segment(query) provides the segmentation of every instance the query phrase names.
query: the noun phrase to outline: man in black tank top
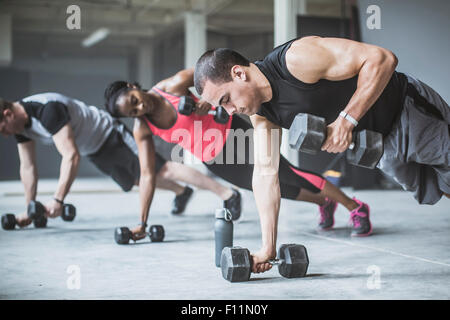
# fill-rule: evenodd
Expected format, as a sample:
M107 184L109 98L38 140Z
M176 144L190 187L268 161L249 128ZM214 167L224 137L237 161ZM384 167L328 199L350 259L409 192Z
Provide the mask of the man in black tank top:
M450 115L449 106L434 90L412 77L395 71L398 59L391 51L377 46L340 38L323 38L315 36L292 40L276 48L261 61L252 63L235 51L228 49L207 50L197 62L194 79L196 89L203 99L214 105L222 105L230 114L243 113L249 115L255 130L255 162L253 178L254 193L262 223L263 248L254 257L254 272L266 271L269 267L265 261L273 255L276 241L277 220L280 200L277 175L279 156L279 145L272 145L269 132L274 131L281 135L281 128L289 128L297 113L307 113L324 117L327 123L327 138L322 146L322 150L333 153L344 152L350 145L353 132L367 129L381 133L384 138L384 154L377 167L391 176L402 185L404 189L412 192L419 203L435 204L444 194L449 198L450 190L450 138L449 133Z

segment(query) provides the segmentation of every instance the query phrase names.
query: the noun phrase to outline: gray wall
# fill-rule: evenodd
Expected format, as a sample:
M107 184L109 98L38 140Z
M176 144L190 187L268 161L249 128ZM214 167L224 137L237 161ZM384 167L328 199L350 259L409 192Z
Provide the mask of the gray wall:
M362 41L378 45L389 49L395 53L400 61L396 70L408 73L426 83L434 89L449 103L450 99L449 79L450 71L450 1L446 0L376 0L359 0L361 31ZM372 4L379 5L381 12L381 29L369 30L366 25L366 21L369 16L366 12L367 7Z
M253 60L263 58L273 47L273 33L268 33L241 35L227 35L209 31L207 35L207 49L226 47L234 49ZM154 64L155 72L154 77L156 82L171 76L178 71L184 68L184 36L183 31L181 28L178 32L174 32L157 41L155 46L158 48L155 53L155 59Z

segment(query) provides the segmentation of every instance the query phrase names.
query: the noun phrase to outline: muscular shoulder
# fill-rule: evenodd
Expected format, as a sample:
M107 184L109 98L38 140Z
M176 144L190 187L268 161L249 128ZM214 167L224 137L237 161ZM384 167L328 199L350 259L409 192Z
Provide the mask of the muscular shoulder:
M280 129L280 126L277 125L267 119L266 117L258 115L259 114L255 114L249 117L252 124L255 129Z
M322 38L317 36L312 36L299 39L293 42L291 46L286 53L286 66L288 70L293 76L302 81L308 83L314 83L321 79L323 75L323 72L332 58L324 48L322 45Z
M337 38L305 37L294 42L286 54L286 64L290 73L298 79L304 82L313 83L321 79L326 79L335 81L340 80L347 79L356 75L361 67L367 59L380 56L381 53L386 51L386 49L372 45L347 39Z
M193 69L186 69L178 72L174 75L170 77L159 82L156 86L162 90L169 93L177 95L187 95L189 87L193 86Z

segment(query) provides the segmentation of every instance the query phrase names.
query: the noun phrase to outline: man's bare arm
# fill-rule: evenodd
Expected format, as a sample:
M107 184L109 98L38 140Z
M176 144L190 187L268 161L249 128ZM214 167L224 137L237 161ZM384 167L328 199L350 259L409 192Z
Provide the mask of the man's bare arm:
M35 147L35 141L26 141L28 142L18 143L18 150L20 162L20 177L23 184L24 185L25 199L27 205L31 200L35 200L37 191L38 180L38 176L36 164Z
M255 198L261 223L262 239L262 247L261 251L267 255L267 258L273 258L276 254L277 227L281 196L279 182L278 173L280 153L281 129L263 117L256 115L250 117L254 130L254 168L252 184Z
M80 155L74 139L72 128L69 123L67 124L59 130L53 137L56 148L62 157L60 169L60 174L57 188L53 198L63 201L68 193L73 182L76 176L80 160Z
M333 38L307 37L293 43L286 55L287 68L299 80L309 83L314 83L321 79L325 79L335 81L348 79L358 75L357 89L345 109L354 119L359 120L378 98L388 83L397 65L397 58L391 51L377 46L345 39Z
M194 87L194 68L185 69L178 72L173 76L161 82L161 88L170 93L178 95L186 95L188 92L190 87ZM200 99L196 104L195 113L201 115L206 115L211 108L210 104L200 98Z
M187 92L190 87L194 86L194 68L185 69L178 72L171 77L161 82L163 87L165 91L177 94L183 95Z
M293 43L286 55L287 68L294 77L306 83L315 83L321 79L325 79L333 81L344 80L358 75L357 87L347 106L341 106L343 110L356 120L359 121L379 97L388 83L398 63L396 56L389 50L376 46L345 39L333 38L308 37L297 40ZM336 145L340 144L336 140L350 139L348 133L353 129L354 125L346 120L338 117L339 123L334 125L342 129L342 133L336 132L334 137ZM331 139L327 139L322 148L330 152L341 152L347 148L333 147ZM342 144L348 147L349 141Z

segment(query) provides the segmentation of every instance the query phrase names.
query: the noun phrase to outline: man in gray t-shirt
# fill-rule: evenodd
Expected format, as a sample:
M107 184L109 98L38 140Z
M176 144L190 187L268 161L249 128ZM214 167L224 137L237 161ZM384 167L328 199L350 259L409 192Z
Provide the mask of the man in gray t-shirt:
M84 102L56 93L42 93L27 97L17 102L9 102L0 98L0 133L7 135L14 134L17 141L20 161L20 176L24 185L26 204L35 199L37 191L37 172L35 158L35 141L45 144L54 144L62 157L58 184L52 200L45 205L47 216L54 218L61 215L63 202L75 178L81 156L86 156L104 173L112 177L115 182L125 191L129 191L133 186L139 183L140 172L137 147L131 133L124 124L113 118L106 112L94 106L87 106ZM174 191L177 195L174 201L173 214L182 213L192 194L192 189L178 184L175 180L182 181L214 192L219 196L224 198L233 191L194 169L179 163L167 161L157 153L157 160L155 164L157 174L156 181L157 187ZM25 214L17 218L18 225L22 227L32 222Z

